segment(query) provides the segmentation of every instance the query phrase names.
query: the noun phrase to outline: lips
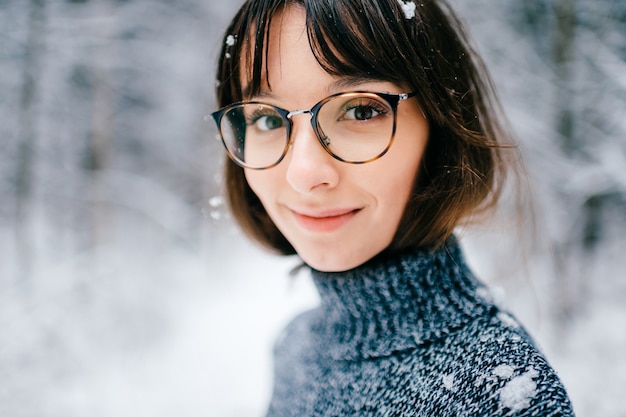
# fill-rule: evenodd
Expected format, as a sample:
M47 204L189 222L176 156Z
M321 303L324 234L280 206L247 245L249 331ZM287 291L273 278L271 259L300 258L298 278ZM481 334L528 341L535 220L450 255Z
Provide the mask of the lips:
M318 233L330 233L340 228L352 219L361 209L341 209L329 210L318 212L309 212L296 210L292 210L299 225L307 231Z

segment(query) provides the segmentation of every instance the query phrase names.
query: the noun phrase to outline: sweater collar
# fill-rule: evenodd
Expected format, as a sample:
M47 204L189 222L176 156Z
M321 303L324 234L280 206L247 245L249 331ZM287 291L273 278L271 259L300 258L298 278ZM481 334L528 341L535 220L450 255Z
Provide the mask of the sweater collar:
M321 300L320 316L316 326L333 359L353 360L386 356L427 344L459 328L491 307L486 300L479 296L481 285L473 276L464 261L459 245L452 239L435 251L413 250L395 254L381 255L350 271L330 273L313 270L313 279L319 291Z

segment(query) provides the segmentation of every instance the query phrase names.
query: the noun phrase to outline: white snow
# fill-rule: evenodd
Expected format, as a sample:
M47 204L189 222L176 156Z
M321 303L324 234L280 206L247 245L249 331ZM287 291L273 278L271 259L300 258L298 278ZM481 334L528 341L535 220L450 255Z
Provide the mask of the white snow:
M514 378L505 385L500 392L500 406L503 408L507 408L514 412L523 410L529 407L531 401L536 394L537 386L533 379L538 376L538 372L534 369L530 368L526 373Z
M452 372L452 374L444 375L442 378L442 382L445 388L450 391L452 392L456 392L457 388L455 384L455 376Z
M404 2L403 0L398 0L398 3L401 7L406 19L411 19L415 17L415 15L416 5L411 1Z
M226 45L229 46L234 46L236 42L236 40L234 36L232 35L228 35L226 39Z
M514 368L510 365L502 364L497 367L493 370L493 374L499 377L504 379L508 379L512 376L514 372Z

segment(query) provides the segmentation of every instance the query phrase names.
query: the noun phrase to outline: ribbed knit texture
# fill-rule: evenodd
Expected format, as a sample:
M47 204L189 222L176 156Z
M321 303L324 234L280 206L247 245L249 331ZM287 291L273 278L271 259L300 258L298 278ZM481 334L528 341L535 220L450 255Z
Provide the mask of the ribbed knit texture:
M566 392L554 371L516 320L493 303L486 288L474 278L464 262L459 246L453 240L435 252L412 251L390 256L380 256L353 270L340 273L313 272L313 278L321 297L321 306L296 318L277 341L275 352L275 385L267 417L375 416L398 417L421 416L572 416L573 412Z

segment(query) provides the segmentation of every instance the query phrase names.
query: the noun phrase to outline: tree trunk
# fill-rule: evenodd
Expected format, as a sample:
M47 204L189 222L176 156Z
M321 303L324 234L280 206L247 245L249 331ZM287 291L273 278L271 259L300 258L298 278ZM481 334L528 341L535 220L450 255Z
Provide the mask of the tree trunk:
M96 12L101 22L94 28L95 36L99 43L95 51L93 70L95 82L94 86L92 122L88 152L88 167L90 171L91 205L91 234L93 246L97 246L109 240L113 218L109 201L109 192L106 180L106 171L110 166L114 143L114 110L115 102L114 85L111 68L114 60L114 38L115 28L111 0L99 0L96 5Z
M572 157L580 148L580 143L576 140L574 99L573 62L574 56L576 15L574 0L555 0L555 22L553 42L553 63L556 80L555 85L555 115L554 126L557 138L561 139L561 148L566 157ZM574 226L568 233L556 242L555 254L556 268L556 286L554 296L555 320L560 330L565 331L577 309L579 296L578 292L580 251L580 235ZM564 204L568 206L569 195L564 195ZM569 209L580 211L580 207L570 207Z
M45 0L29 0L27 38L25 44L24 62L19 114L18 149L15 188L16 195L15 218L15 240L17 256L16 262L18 274L18 278L23 286L27 286L31 276L35 253L33 241L34 237L31 231L32 221L33 190L37 139L37 101L40 88L39 84L45 43Z
M575 137L573 100L574 98L572 74L575 40L575 30L576 20L574 0L556 0L555 15L556 23L553 48L553 60L557 79L556 102L556 129L562 140L562 148L567 155L574 153L580 146Z

